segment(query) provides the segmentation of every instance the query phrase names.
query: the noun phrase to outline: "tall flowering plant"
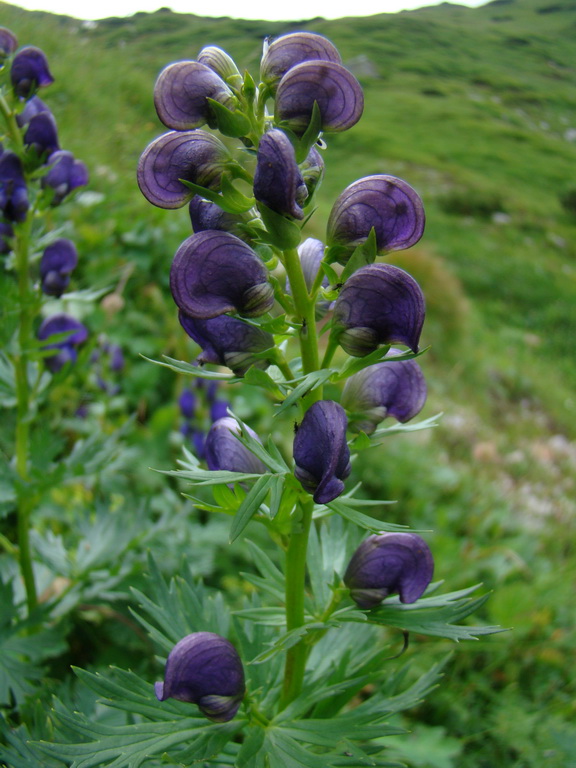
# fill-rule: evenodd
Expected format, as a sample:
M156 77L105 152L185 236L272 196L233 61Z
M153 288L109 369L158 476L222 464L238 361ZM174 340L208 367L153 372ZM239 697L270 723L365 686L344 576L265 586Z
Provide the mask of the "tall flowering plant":
M156 111L167 130L144 149L136 171L140 190L153 205L168 209L189 207L192 231L176 251L170 270L170 287L182 329L201 348L194 363L167 358L162 365L194 378L260 388L274 412L280 442L261 437L230 410L213 422L200 451L185 450L180 469L167 472L193 486L188 496L204 511L231 516L230 544L245 538L258 572L244 575L256 590L243 606L226 607L223 598L183 575L167 585L151 558L149 591L135 591L142 621L166 659L163 677L153 687L132 673L117 671L108 679L83 671L79 675L113 707L129 711L131 720L115 727L61 714L64 743L42 746L49 755L84 765L132 766L161 764L261 767L391 765L383 738L402 731L388 721L394 713L415 705L439 680L437 666L402 690L400 674L391 667L413 632L457 640L496 631L494 627L471 627L459 623L485 601L469 589L439 594L432 551L424 536L365 512L387 502L366 499L350 477L358 452L377 449L390 434L432 426L434 419L410 424L426 402L426 381L417 360L426 307L422 290L412 276L382 259L389 252L415 245L424 232L424 209L418 194L406 181L381 173L354 181L335 200L327 223L325 242L305 235L329 155L329 135L352 129L363 113L363 90L329 39L302 31L266 42L258 79L240 71L228 53L214 46L204 48L195 60L173 62L160 73L153 92ZM265 552L249 534L262 524L273 547ZM190 411L189 394L180 405ZM399 424L382 425L389 416Z

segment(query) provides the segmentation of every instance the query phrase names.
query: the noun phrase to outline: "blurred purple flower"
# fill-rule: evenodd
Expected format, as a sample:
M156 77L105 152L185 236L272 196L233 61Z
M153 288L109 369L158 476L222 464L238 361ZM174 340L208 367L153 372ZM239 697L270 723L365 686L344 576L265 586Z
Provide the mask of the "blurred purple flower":
M407 422L419 413L425 404L427 392L426 383L421 368L415 360L393 362L393 357L401 353L391 348L385 361L368 367L351 376L346 382L342 395L341 404L348 412L351 428L371 434L379 423L388 416L392 416L402 423Z
M340 345L350 355L362 357L373 351L381 344L401 343L409 347L413 352L417 352L425 314L425 304L422 292L418 284L408 273L395 266L378 263L360 268L347 280L334 304L334 322Z
M181 394L178 401L181 414L185 419L193 419L195 412L196 396L191 389L184 389Z
M331 61L340 64L341 60L340 54L332 43L326 38L318 34L309 32L297 32L287 34L279 37L270 42L266 48L260 66L260 74L262 82L266 83L270 91L274 93L279 82L286 72L294 66L305 61L316 60Z
M351 596L361 609L369 609L376 606L389 595L398 593L402 603L413 603L422 596L432 579L434 568L433 556L426 542L418 534L401 532L376 535L370 536L362 542L352 557L344 576L344 582L351 592Z
M179 316L182 327L186 332L203 350L198 359L199 364L210 363L227 366L238 376L242 376L251 365L260 368L267 368L271 361L256 357L256 353L274 348L274 340L271 334L257 327L248 324L239 319L225 315L206 320L193 318L180 311Z
M211 112L208 97L230 108L234 107L236 102L232 93L220 76L207 66L196 61L179 61L168 65L160 74L154 87L154 102L159 119L168 128L181 131L185 131L197 128L207 123L211 125Z
M355 247L365 242L373 227L375 231L378 252L398 250L408 248L419 241L424 231L425 217L422 201L416 192L403 180L392 176L382 175L374 175L359 179L344 190L335 202L330 215L327 228L327 244L347 247L348 253L340 261L345 264Z
M24 135L24 142L26 146L34 149L39 157L46 155L50 155L60 149L59 144L56 122L53 116L50 112L41 112L31 117Z
M21 222L25 220L29 206L27 191L21 160L14 152L5 151L0 154L0 210L9 222Z
M242 663L234 646L226 639L214 633L208 632L199 632L188 635L177 643L169 654L166 664L164 682L155 682L155 694L161 702L169 698L196 704L205 716L215 722L227 722L236 715L245 693L245 681Z
M33 117L43 113L53 114L50 109L38 96L35 95L26 101L23 110L16 117L17 122L20 127L23 127L29 123Z
M267 471L265 465L234 436L241 433L240 427L234 418L227 416L214 422L208 432L204 448L205 457L209 471L224 470L236 472L259 474L263 474ZM256 433L250 428L246 427L251 437L260 442Z
M87 167L82 161L76 160L71 152L64 150L58 150L50 155L47 163L51 166L47 173L42 180L42 186L51 188L54 192L51 204L54 206L59 205L64 199L70 193L75 189L88 184L89 179Z
M45 364L53 373L58 372L67 362L75 362L77 355L76 347L85 342L88 336L88 330L81 322L66 314L62 313L49 317L43 321L38 331L38 339L42 341L49 341L51 337L67 333L65 337L60 340L42 346L43 350L55 349L55 353L44 358Z
M299 219L303 219L304 213L301 207L308 196L308 192L299 168L296 162L294 149L286 134L276 128L263 135L258 148L257 163L254 179L254 197L258 201L277 213Z
M213 423L217 421L228 416L228 411L229 403L225 401L218 400L214 400L210 407L210 418Z
M294 438L293 451L295 466L295 475L306 491L313 494L314 501L319 504L326 504L341 494L344 489L343 481L350 473L350 453L346 439L347 418L343 408L335 401L323 400L315 403L307 410Z
M68 239L61 238L48 245L42 255L40 263L40 277L42 290L45 294L60 297L69 285L70 275L77 265L78 260L77 251L74 243Z
M3 59L15 52L18 46L18 41L14 34L8 29L4 27L0 27L0 64Z
M311 120L314 102L318 103L321 119L321 130L325 132L340 132L348 129L357 123L363 113L364 99L362 89L355 77L343 65L330 61L307 61L290 68L279 82L275 104L275 119L277 123L281 122L300 137L306 130Z
M12 61L10 75L13 88L16 95L22 98L27 98L33 94L37 88L47 86L55 81L50 72L47 60L43 51L36 47L32 46L26 46L19 50L15 55Z
M182 207L196 194L182 183L181 179L212 189L219 189L223 172L231 159L229 151L217 137L203 130L179 132L173 131L161 135L149 144L140 157L137 172L137 179L141 192L148 201L160 208L171 209Z
M268 272L258 255L245 243L229 233L213 230L207 230L193 235L183 242L176 253L171 267L170 284L172 295L179 309L191 317L207 319L229 312L237 312L248 317L259 316L270 310L274 302L274 291L268 280Z

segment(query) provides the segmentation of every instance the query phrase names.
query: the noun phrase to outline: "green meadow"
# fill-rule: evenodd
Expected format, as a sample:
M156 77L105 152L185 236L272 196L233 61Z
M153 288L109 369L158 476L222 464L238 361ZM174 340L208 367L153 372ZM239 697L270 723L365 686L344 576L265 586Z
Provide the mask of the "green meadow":
M573 0L496 0L476 10L448 3L415 11L330 21L317 18L290 24L206 18L161 11L88 23L0 3L0 24L11 29L22 43L43 48L56 81L45 96L58 122L61 144L87 163L91 178L88 190L54 222L74 237L81 257L77 279L82 287L112 291L119 304L101 299L89 316L91 327L122 345L127 359L121 399L101 415L100 428L111 440L124 429L131 457L120 461L110 449L110 466L89 488L81 483L49 491L38 520L38 555L54 565L49 541L74 535L74 506L89 494L106 499L117 519L123 510L133 527L146 517L138 505L152 499L153 519L174 537L141 532L130 539L131 564L121 583L141 582L148 550L158 545L166 574L175 573L194 535L178 528L195 524L190 504L183 518L178 485L148 467L173 468L178 457L177 394L182 384L175 374L148 362L141 357L194 359L195 345L183 338L167 283L172 254L191 230L187 213L153 209L140 194L134 177L138 158L149 141L164 130L154 112L152 90L159 71L170 61L194 58L202 47L213 43L229 52L241 68L257 71L264 37L305 29L329 36L365 89L366 107L361 121L349 132L327 138L327 173L308 232L321 240L333 199L353 180L376 172L401 176L419 192L426 208L427 226L423 239L413 249L392 254L391 261L411 273L422 286L428 305L422 345L431 347L420 360L430 391L423 418L442 412L437 428L395 438L354 467L353 476L376 498L397 500L381 516L426 532L436 561L436 576L455 590L479 582L493 594L474 621L508 628L504 633L459 644L414 636L406 655L415 674L449 655L442 685L400 722L412 735L390 739L390 756L413 768L568 768L576 766L576 686L574 677L576 552L576 4ZM50 692L72 702L69 664L100 670L110 665L137 666L135 654L152 655L142 638L130 635L129 601L124 588L107 594L105 579L69 613L66 646L43 666ZM234 553L209 543L204 558L196 551L195 574L238 597L249 592L241 544ZM267 404L235 390L234 406L270 425ZM73 390L54 392L54 412L65 425L77 401ZM28 705L26 720L39 723L39 703Z

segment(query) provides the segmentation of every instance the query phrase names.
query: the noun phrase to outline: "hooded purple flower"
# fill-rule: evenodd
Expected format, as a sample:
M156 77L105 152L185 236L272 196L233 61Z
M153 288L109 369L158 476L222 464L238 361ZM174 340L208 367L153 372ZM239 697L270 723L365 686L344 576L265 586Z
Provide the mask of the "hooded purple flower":
M373 351L381 344L401 343L409 347L413 352L417 352L425 314L425 304L422 292L417 282L405 271L392 265L377 263L360 268L347 280L334 304L334 323L340 344L347 353L361 358Z
M344 489L343 481L350 473L350 453L346 439L347 418L343 408L336 402L328 400L315 402L306 412L294 438L293 453L295 464L295 475L306 491L313 494L314 501L319 504L327 504L341 494Z
M154 102L159 119L168 128L181 131L190 130L211 122L211 112L208 97L231 108L235 106L235 100L230 90L219 75L207 66L196 61L179 61L168 65L160 74L154 87Z
M269 208L277 213L299 219L303 219L304 213L301 207L308 196L308 192L299 168L296 162L294 149L286 134L276 128L263 135L258 148L257 163L254 179L254 197Z
M290 68L279 83L275 103L275 121L285 123L288 128L300 136L306 131L311 119L314 102L318 103L321 119L321 130L325 132L338 132L346 130L356 124L362 115L364 103L363 93L360 85L354 76L340 64L330 61L307 61Z
M24 109L16 117L17 122L20 127L23 127L29 123L33 117L43 113L53 114L49 108L38 96L35 95L28 99L25 103Z
M313 146L304 162L300 164L300 170L310 198L320 186L324 176L325 167L323 158L319 151Z
M209 471L224 470L236 472L259 474L263 474L267 471L265 465L237 439L236 435L241 433L240 427L234 418L227 416L216 421L210 427L204 446L204 453ZM249 435L260 442L256 433L248 427Z
M18 42L17 39L11 31L4 27L0 27L0 65L3 59L15 52L18 46Z
M223 50L215 46L206 46L200 52L197 58L197 62L209 68L219 76L223 81L241 85L242 78L236 65L232 58Z
M198 359L199 364L210 363L227 366L238 376L242 376L251 365L262 369L268 367L270 361L256 357L255 353L274 348L274 340L271 334L257 327L248 324L239 319L224 314L214 318L205 320L193 318L180 311L179 318L182 326L186 332L203 350Z
M75 189L88 184L89 179L87 167L83 162L75 159L71 152L63 150L58 150L49 156L48 163L51 166L47 173L42 180L42 186L50 188L54 190L54 195L51 202L53 206L59 205L67 195Z
M196 194L182 183L181 179L212 189L219 189L222 174L231 159L230 153L219 139L206 131L197 130L183 132L173 131L160 136L150 143L141 156L138 164L137 179L141 191L148 201L161 208L172 209L181 207Z
M341 57L334 45L326 38L319 34L308 32L298 32L284 35L272 41L265 50L260 66L261 80L266 83L272 94L276 89L277 85L286 72L294 66L305 61L316 60L330 61L341 64Z
M348 412L352 428L370 435L375 429L377 424L388 416L392 416L402 423L409 421L421 411L426 400L427 388L422 370L415 360L393 362L393 357L401 353L391 349L385 361L365 368L352 376L346 381L341 400L343 406Z
M24 135L24 142L26 146L33 148L39 157L46 155L50 155L60 149L56 122L53 116L50 112L41 112L31 117Z
M21 222L25 220L29 206L25 178L20 158L13 152L5 151L0 154L0 211L9 222Z
M434 568L433 557L427 544L418 534L401 532L376 535L370 536L360 544L350 561L344 576L344 582L351 592L351 596L361 609L369 609L376 606L389 595L398 593L402 603L409 604L420 598L432 580Z
M268 281L268 272L257 254L245 243L229 233L213 230L207 230L193 235L182 243L173 260L170 277L170 285L175 304L187 315L197 318L213 318L227 312L237 312L247 317L259 316L270 310L274 302L273 288Z
M192 228L195 233L207 230L216 230L225 231L235 235L241 239L247 241L249 239L242 226L243 224L247 224L251 217L246 214L234 214L223 211L217 204L204 199L197 194L190 200L189 211Z
M358 180L346 188L335 202L328 221L327 234L328 245L338 245L346 247L348 251L340 263L345 263L356 246L364 243L373 227L375 231L378 252L406 249L418 242L424 232L425 218L422 202L416 192L404 181L396 177L384 175L373 175Z
M55 241L45 249L40 262L40 275L42 290L45 294L60 297L69 284L70 274L76 267L78 260L75 244L70 240L62 238Z
M67 333L66 337L55 342L43 345L43 350L54 349L55 353L44 358L45 364L53 373L58 372L67 362L75 362L77 355L76 347L85 342L88 336L87 328L81 322L66 314L62 313L49 317L43 321L38 331L38 339L42 341L47 340L56 335Z
M241 660L234 646L226 639L214 633L208 632L198 632L187 636L177 643L168 656L166 665L164 682L155 682L155 694L161 702L169 698L196 704L205 716L215 722L227 722L236 715L245 693L245 678Z
M43 51L36 47L32 46L26 46L16 53L12 62L10 74L12 85L17 96L23 98L27 98L32 95L37 88L47 86L55 81L50 72L47 60Z

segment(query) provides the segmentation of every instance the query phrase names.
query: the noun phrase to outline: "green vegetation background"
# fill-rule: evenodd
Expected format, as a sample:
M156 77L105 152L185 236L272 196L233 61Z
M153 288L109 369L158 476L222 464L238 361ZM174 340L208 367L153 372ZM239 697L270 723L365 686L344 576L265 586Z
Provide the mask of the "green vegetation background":
M135 181L136 160L150 139L164 131L153 112L152 87L159 70L173 59L194 58L202 46L214 43L228 51L240 66L257 72L263 38L302 28L328 35L362 83L366 96L365 116L351 132L329 138L326 159L328 171L309 233L320 238L333 200L345 186L365 174L388 173L404 177L423 196L429 224L421 244L392 259L419 279L428 301L428 319L423 342L433 346L422 362L431 390L424 416L445 412L438 430L398 438L355 471L369 491L399 500L387 518L434 532L432 543L439 575L454 589L482 580L494 593L481 619L513 628L510 632L457 648L443 687L413 714L411 739L399 739L396 753L416 768L576 767L576 739L573 666L576 503L576 204L576 98L576 4L570 0L497 0L477 10L449 4L398 14L330 21L316 19L294 23L209 19L166 11L89 23L0 4L0 23L12 29L22 44L35 44L45 51L56 79L47 99L58 120L62 145L87 163L91 172L90 194L72 212L84 286L122 285L125 304L117 312L102 306L94 322L120 342L133 358L123 385L148 430L148 450L158 453L175 417L173 381L137 355L192 357L179 329L167 287L172 254L189 231L186 213L154 210L139 194ZM417 641L411 652L416 669L446 654L446 643Z

